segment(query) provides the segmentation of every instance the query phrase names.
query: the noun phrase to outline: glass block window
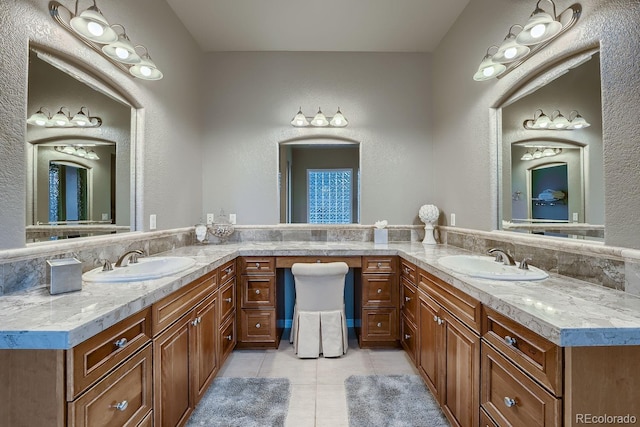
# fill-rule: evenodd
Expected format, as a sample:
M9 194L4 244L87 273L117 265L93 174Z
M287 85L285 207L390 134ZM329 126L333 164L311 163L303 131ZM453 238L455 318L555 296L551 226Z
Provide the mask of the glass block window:
M60 165L51 163L49 167L49 221L52 222L58 221L59 217L60 207L61 202L60 191Z
M317 224L344 224L352 222L352 169L307 169L308 211L308 223Z

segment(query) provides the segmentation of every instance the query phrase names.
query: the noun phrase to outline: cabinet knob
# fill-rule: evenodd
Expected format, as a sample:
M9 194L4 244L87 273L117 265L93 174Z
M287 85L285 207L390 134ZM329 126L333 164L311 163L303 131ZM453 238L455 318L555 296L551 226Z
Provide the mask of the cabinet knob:
M512 407L516 406L517 403L515 399L510 397L505 397L504 400L505 405L508 407Z
M128 341L127 339L123 337L114 342L114 345L119 348L124 348L126 345Z
M404 337L405 340L409 340L411 337L411 335L407 334L405 334Z
M258 289L256 289L255 292L256 295L259 295L260 294L260 290Z
M504 340L507 345L515 347L517 343L517 339L510 336L506 336L505 335Z
M228 268L225 269L225 273L228 274L230 274L232 270L229 266Z
M255 263L256 268L260 269L258 268L260 268L260 263L258 262Z
M261 324L259 323L258 322L255 326L256 330L257 329L261 328Z
M438 321L438 318L435 314L433 317L433 321L436 322Z
M411 298L407 296L405 296L405 301L408 302L412 299Z
M125 399L124 401L116 403L117 404L113 405L114 408L119 411L125 411L128 406L128 403Z
M318 259L317 258L316 263L321 263L321 261L322 260Z
M232 341L232 335L227 335L225 338L230 341Z
M380 322L378 322L377 325L378 328L382 327L382 323Z
M381 268L382 267L382 263L380 262L378 262L377 265L378 268Z
M201 317L197 317L190 323L194 326L197 326L200 322L201 324Z
M442 318L438 317L437 320L438 325L442 325L444 322L444 320Z
M377 291L378 294L381 294L382 293L382 289L380 287Z
M407 274L410 272L410 269L406 267L405 266L404 272Z
M230 303L232 302L232 298L230 296L229 298L225 298L224 301Z

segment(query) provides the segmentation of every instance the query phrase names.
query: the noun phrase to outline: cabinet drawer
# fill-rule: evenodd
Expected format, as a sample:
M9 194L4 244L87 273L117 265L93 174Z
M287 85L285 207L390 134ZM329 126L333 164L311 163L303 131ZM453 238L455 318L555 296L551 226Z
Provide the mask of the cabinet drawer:
M153 411L152 411L136 426L139 427L153 427Z
M240 257L241 266L241 270L242 274L273 274L275 271L275 257Z
M220 361L220 365L222 365L230 353L232 352L236 345L237 340L236 327L235 316L230 316L223 325L222 324L219 331L219 335Z
M395 274L367 274L362 276L362 301L363 307L396 307L398 298L397 277Z
M379 308L377 309L363 309L362 320L363 337L365 340L382 341L393 341L397 340L398 330L398 314L396 308Z
M401 282L401 292L400 299L401 297L400 305L402 314L408 318L412 323L417 324L417 316L418 300L417 289L407 281L406 277L402 277Z
M400 271L401 277L406 278L408 282L416 286L417 280L417 270L415 265L403 259L400 259Z
M75 401L68 404L68 424L75 427L84 426L92 427L109 426L135 426L143 420L152 408L152 355L151 344L142 350L120 366Z
M483 408L482 410L481 408L480 415L480 427L499 427L486 413Z
M231 279L230 281L220 288L219 292L220 298L220 319L223 321L232 313L236 310L236 292L235 279Z
M391 256L387 256L383 257L362 257L362 273L391 273L396 272L397 257Z
M241 304L242 308L250 308L275 307L275 276L249 276L243 275L241 281L241 296L242 300Z
M351 268L360 268L362 265L362 258L358 256L350 256L348 257L338 256L285 256L276 258L276 268L291 268L294 263L319 263L340 262L344 262Z
M553 343L540 336L514 321L487 307L483 307L482 326L482 334L484 339L495 347L514 362L518 366L557 396L562 396L562 349Z
M418 287L422 289L442 306L457 317L468 327L479 334L481 329L481 304L479 301L429 273L419 269L419 280Z
M523 373L497 351L483 341L482 346L482 358L481 405L486 411L499 425L528 426L561 426L561 404L562 400L555 397L529 377Z
M233 260L219 267L218 272L218 284L221 286L225 284L225 283L236 275L236 264L235 260Z
M67 351L67 384L67 400L72 400L88 387L121 362L136 352L151 340L151 308L147 308L133 315L74 347L71 351Z
M216 285L216 271L213 271L183 287L152 305L152 324L153 336L155 336L189 311L215 289Z
M274 308L273 310L241 310L241 326L240 341L245 342L256 342L267 343L276 341L276 312Z
M416 363L417 336L416 329L413 323L408 320L404 315L402 315L401 324L401 342L402 346L408 354L413 362Z

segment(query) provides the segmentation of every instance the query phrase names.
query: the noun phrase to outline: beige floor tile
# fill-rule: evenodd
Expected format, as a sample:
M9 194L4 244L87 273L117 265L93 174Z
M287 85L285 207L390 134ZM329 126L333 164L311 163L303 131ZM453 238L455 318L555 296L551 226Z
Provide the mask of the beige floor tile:
M237 377L257 377L261 366L266 356L266 352L261 350L234 350L229 356L219 373L218 376Z
M348 417L346 399L346 393L344 385L323 385L319 384L317 387L316 412L316 425L347 425L348 421Z
M312 427L315 426L316 410L316 385L305 385L293 384L291 388L291 395L286 423L285 426L297 427L308 426Z
M376 375L417 375L418 373L411 360L405 351L400 349L386 349L382 350L372 350L370 353L373 368Z

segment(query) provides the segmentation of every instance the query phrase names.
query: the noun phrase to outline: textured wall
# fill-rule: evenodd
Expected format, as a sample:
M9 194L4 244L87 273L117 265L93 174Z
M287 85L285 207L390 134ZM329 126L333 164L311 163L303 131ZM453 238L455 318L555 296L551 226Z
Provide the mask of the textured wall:
M605 204L606 244L640 249L640 149L640 134L637 130L637 118L640 113L640 77L637 52L640 40L637 24L640 20L640 2L629 0L582 0L583 13L577 25L502 79L483 82L473 82L472 76L488 47L493 44L499 44L512 24L525 22L535 6L534 1L488 0L473 0L441 43L433 57L435 117L434 154L439 160L435 165L436 175L448 182L437 194L436 203L448 214L457 213L457 225L488 231L496 227L497 210L496 165L496 130L491 118L490 108L499 106L504 98L528 80L532 75L559 60L592 46L601 45ZM558 9L562 10L575 2L556 1ZM464 173L451 165L464 165Z
M216 213L223 207L227 213L237 212L239 224L277 224L279 220L277 176L278 166L278 142L297 138L327 136L345 138L361 143L361 224L371 224L377 220L386 219L392 224L410 224L416 222L419 207L433 199L432 164L430 129L431 105L430 74L431 56L423 54L328 53L275 53L218 53L206 55L202 85L202 118L206 124L203 156L206 162L204 173L204 210ZM301 105L306 115L314 115L320 105L326 115L333 115L338 106L350 122L346 129L321 129L293 128L289 123Z
M123 24L132 40L148 47L154 60L165 73L164 79L156 82L135 80L116 68L56 24L49 15L47 1L37 0L1 1L0 31L3 41L0 45L0 178L1 195L0 200L0 249L24 247L25 205L26 190L25 161L27 79L29 42L34 43L69 59L80 67L91 70L102 79L127 94L133 104L140 108L141 126L136 132L141 143L137 148L142 156L134 177L140 196L136 211L137 229L148 229L148 214L157 213L158 228L173 228L195 223L201 210L200 195L202 191L201 130L197 115L198 81L200 77L201 54L193 40L165 2L150 0L129 1L117 0L100 2L101 10L110 22ZM76 2L62 0L63 4L73 8ZM81 7L87 7L90 2L80 2Z

